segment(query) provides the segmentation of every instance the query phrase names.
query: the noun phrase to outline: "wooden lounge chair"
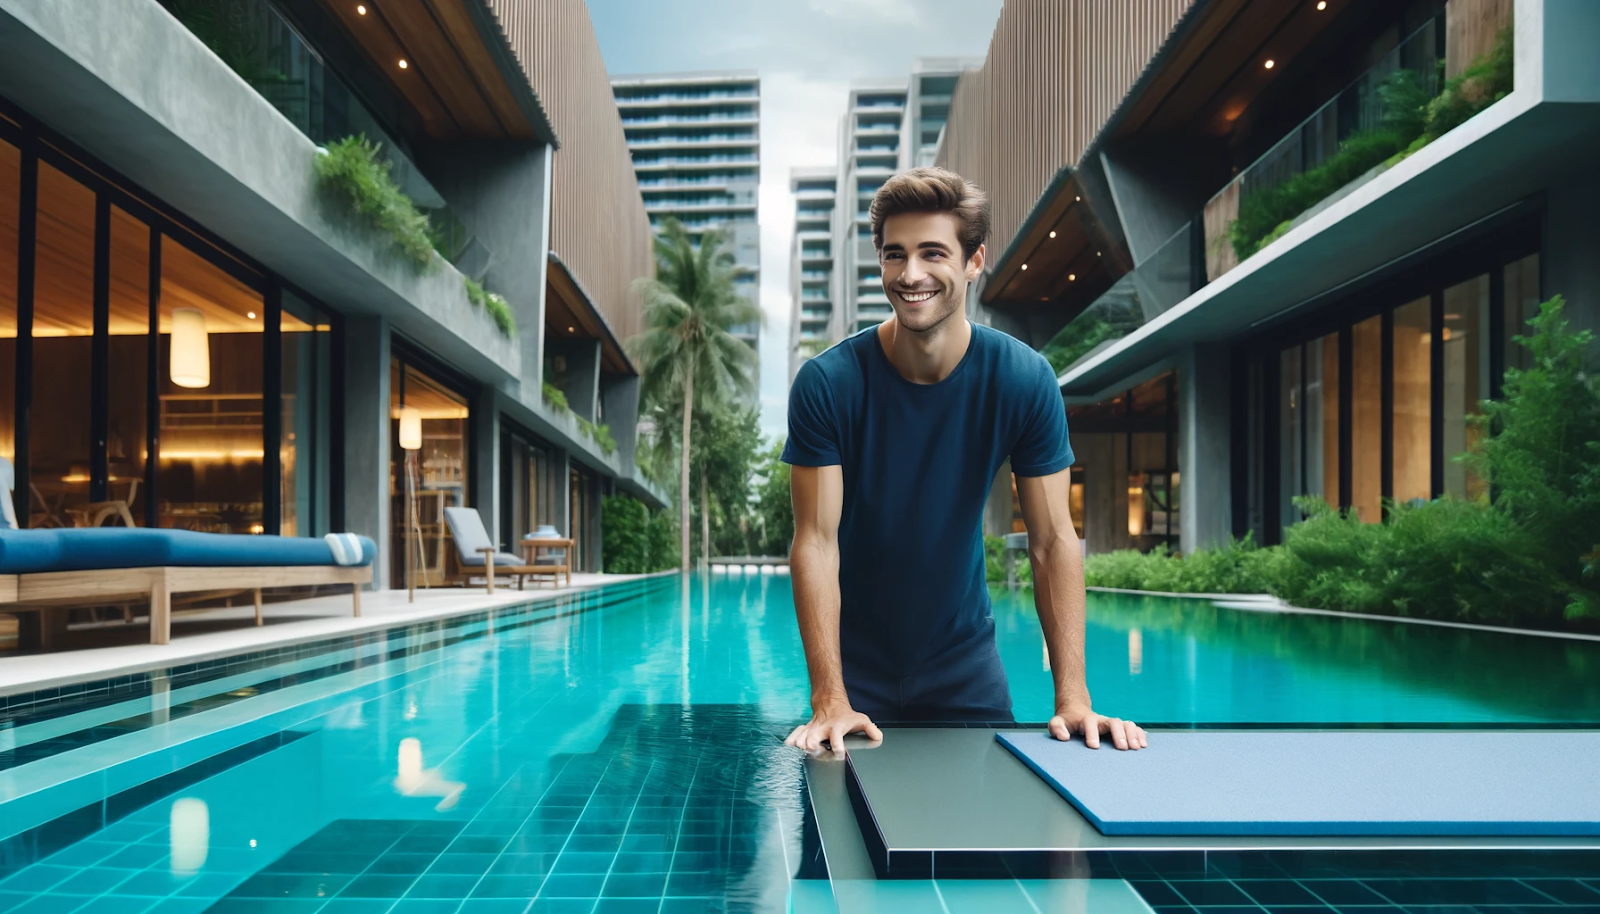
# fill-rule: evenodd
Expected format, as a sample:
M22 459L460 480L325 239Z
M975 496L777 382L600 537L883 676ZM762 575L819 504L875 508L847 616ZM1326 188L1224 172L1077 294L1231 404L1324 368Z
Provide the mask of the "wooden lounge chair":
M496 550L476 508L452 507L444 510L446 524L453 547L446 550L446 583L456 583L469 586L473 578L484 577L487 592L493 594L496 577L516 578L519 590L524 588L525 579L550 576L553 586L559 586L557 576L563 570L561 565L525 564L523 558Z
M262 624L261 591L276 587L351 584L354 615L360 616L360 590L372 580L372 562L377 550L369 539L345 537L338 545L326 539L198 533L192 531L126 527L17 530L10 492L12 470L9 462L0 457L0 603L7 612L34 611L53 607L148 602L152 645L170 642L172 596L217 591L251 591L255 599L257 625Z

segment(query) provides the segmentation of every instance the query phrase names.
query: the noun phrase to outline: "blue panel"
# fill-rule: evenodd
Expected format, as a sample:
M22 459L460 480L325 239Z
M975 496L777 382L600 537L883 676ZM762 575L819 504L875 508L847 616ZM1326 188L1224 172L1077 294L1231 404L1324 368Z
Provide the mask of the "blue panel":
M262 566L309 566L334 564L330 545L322 538L235 535L152 528L86 528L74 529L0 530L0 574L166 566L233 567ZM361 536L363 564L371 564L377 549L371 540Z
M1079 739L1064 744L1043 733L999 733L996 738L1057 790L1105 835L1485 836L1600 836L1600 732L1234 731L1171 731L1151 733L1147 750L1117 751L1104 739L1100 750L1090 750Z

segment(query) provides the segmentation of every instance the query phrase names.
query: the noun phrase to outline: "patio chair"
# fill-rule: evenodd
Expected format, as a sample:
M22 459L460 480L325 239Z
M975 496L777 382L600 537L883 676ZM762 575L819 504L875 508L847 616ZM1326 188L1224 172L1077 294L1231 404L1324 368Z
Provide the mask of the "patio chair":
M549 575L554 583L562 567L558 565L524 564L523 558L496 550L477 510L469 507L451 507L444 510L447 529L454 548L446 550L445 582L470 585L472 579L482 575L488 593L494 593L495 577L516 578L519 590L524 588L525 578Z

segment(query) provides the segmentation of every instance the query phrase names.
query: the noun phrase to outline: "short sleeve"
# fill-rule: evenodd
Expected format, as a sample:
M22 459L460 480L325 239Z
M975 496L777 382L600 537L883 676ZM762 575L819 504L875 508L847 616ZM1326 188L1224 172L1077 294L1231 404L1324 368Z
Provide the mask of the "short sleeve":
M790 465L814 467L840 465L841 461L839 450L838 417L831 389L820 366L813 360L804 364L797 374L791 388L788 409L788 435L781 459Z
M1056 378L1047 361L1037 356L1035 369L1028 373L1027 389L1019 393L1031 406L1022 412L1024 422L1010 456L1012 472L1018 476L1037 477L1052 475L1071 466L1074 462L1068 431L1065 408Z

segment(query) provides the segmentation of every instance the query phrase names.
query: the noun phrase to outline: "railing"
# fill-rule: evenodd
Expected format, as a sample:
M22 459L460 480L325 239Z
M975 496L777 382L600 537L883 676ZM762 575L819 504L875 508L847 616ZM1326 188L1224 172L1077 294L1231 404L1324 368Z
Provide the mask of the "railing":
M830 278L831 274L829 271L806 270L801 273L802 280L826 280Z
M1308 209L1284 197L1317 194L1321 200L1339 187L1318 187L1326 183L1343 184L1401 151L1421 132L1421 109L1440 92L1439 61L1443 49L1438 47L1436 20L1430 20L1283 137L1211 198L1203 212L1208 279L1218 278L1283 231L1288 223ZM1271 194L1299 178L1293 194ZM1278 218L1295 209L1300 210L1287 218Z
M162 0L168 11L309 139L322 146L359 133L378 145L395 181L414 203L428 212L442 254L453 260L469 240L437 190L430 184L392 135L267 0Z
M1165 242L1154 253L1121 278L1087 309L1072 320L1041 350L1059 376L1094 352L1135 330L1185 299L1201 285L1193 252L1193 223L1188 223Z
M663 123L688 123L750 121L757 120L757 114L752 111L747 112L715 114L657 114L646 116L623 116L621 122L626 126L645 125Z
M634 160L635 164L641 166L670 165L690 165L736 163L758 163L758 158L755 154L745 155L672 156L636 156Z
M699 101L717 99L742 99L759 97L757 91L752 88L745 90L709 90L701 92L651 92L646 90L628 89L619 90L616 94L617 101L622 104L641 104L668 101Z
M819 290L807 289L803 291L802 298L806 300L828 300L830 296L826 290Z
M823 258L831 256L829 247L817 247L803 246L801 252L802 258Z
M753 131L736 133L680 134L651 134L635 137L628 137L627 141L630 146L674 145L698 143L731 142L742 142L755 143L758 139Z

